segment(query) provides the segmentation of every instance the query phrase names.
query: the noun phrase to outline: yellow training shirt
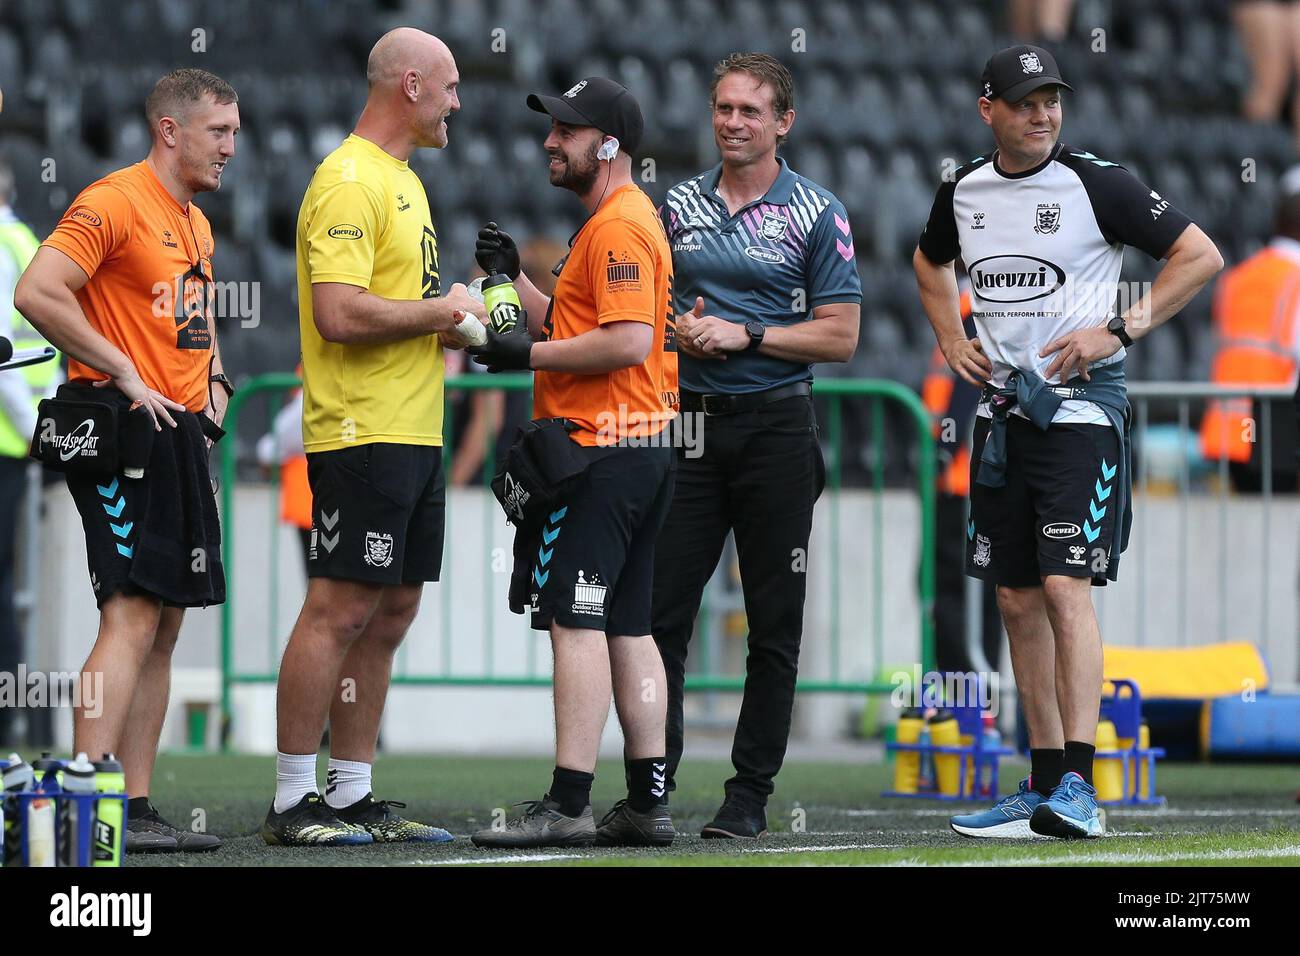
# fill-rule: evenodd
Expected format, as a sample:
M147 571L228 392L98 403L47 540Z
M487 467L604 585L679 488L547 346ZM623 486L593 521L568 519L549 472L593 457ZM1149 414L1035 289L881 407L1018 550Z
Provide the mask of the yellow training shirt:
M296 226L297 276L304 387L303 435L306 452L321 452L374 442L438 446L442 444L444 358L436 334L382 344L337 344L322 339L313 319L311 287L314 283L333 282L357 286L386 299L415 300L439 295L437 244L425 191L407 162L396 159L375 144L353 133L317 167L304 197Z

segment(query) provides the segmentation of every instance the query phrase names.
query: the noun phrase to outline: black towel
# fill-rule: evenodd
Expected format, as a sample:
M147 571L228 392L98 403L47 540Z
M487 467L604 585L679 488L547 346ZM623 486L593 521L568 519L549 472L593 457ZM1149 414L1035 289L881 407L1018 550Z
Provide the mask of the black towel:
M144 523L135 549L130 574L133 583L175 605L195 608L225 602L225 577L221 559L219 518L209 474L208 453L199 414L172 412L177 428L166 425L156 435L144 484L147 492Z

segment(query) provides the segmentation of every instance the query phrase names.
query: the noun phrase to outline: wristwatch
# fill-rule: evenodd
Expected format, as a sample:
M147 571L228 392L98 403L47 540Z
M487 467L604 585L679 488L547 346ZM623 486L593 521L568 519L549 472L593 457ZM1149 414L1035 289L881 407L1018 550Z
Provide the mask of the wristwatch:
M762 344L765 332L765 325L760 321L754 320L750 320L746 322L744 327L750 339L746 351L756 351Z
M209 382L218 384L224 389L227 394L228 398L233 396L235 389L229 378L223 373L216 373L209 376Z
M1107 323L1107 330L1116 336L1125 348L1133 346L1133 340L1126 331L1126 327L1124 319L1121 315L1116 315Z

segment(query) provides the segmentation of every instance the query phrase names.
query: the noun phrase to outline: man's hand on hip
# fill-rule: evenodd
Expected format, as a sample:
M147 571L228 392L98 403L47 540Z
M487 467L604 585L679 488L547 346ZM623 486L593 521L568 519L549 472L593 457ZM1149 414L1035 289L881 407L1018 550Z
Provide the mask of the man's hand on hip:
M978 338L967 339L963 336L941 344L941 350L951 370L968 383L981 388L989 379L993 372L992 363L984 353L982 345Z
M1077 330L1050 343L1039 353L1042 358L1056 353L1056 357L1045 371L1044 377L1049 380L1059 372L1061 384L1070 381L1076 370L1084 381L1089 381L1088 364L1115 354L1121 346L1119 338L1102 325L1092 328Z

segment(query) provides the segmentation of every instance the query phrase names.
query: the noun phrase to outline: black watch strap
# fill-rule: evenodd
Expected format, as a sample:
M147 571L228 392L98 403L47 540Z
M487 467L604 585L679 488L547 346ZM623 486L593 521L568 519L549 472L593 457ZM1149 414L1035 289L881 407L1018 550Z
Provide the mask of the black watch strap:
M1116 315L1108 322L1107 329L1118 338L1123 346L1126 348L1133 346L1133 341L1131 337L1127 332L1125 322L1122 316Z
M750 340L746 351L755 351L761 346L765 333L765 324L756 320L750 320L745 323L745 328Z
M228 397L232 397L235 391L233 384L227 376L223 373L216 373L209 376L209 382L219 384L226 392Z

